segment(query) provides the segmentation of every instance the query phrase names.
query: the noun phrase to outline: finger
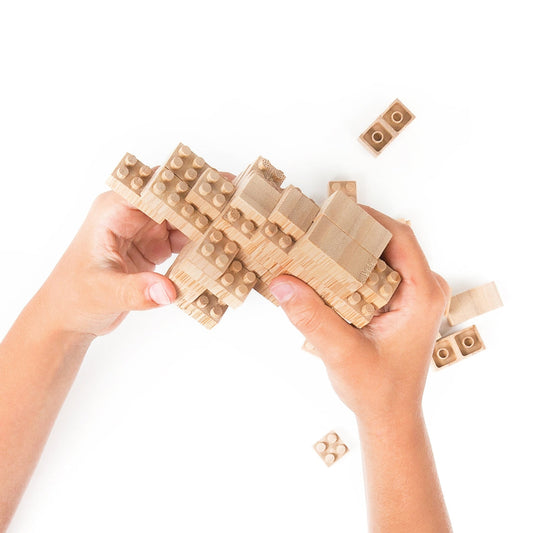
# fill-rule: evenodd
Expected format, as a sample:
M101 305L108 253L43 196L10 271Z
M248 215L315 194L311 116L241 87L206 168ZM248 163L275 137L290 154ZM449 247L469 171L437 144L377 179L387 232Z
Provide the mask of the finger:
M390 266L399 272L405 282L419 283L431 279L432 275L428 262L411 228L407 225L397 221L380 212L373 209L367 206L360 206L392 233L393 236L383 254L384 258Z
M127 255L137 270L142 271L151 271L155 269L155 264L147 259L137 247L132 243L127 250Z
M184 246L190 241L181 231L177 230L171 230L169 234L170 247L172 253L179 253Z
M106 272L100 287L106 299L111 302L112 311L119 312L150 309L170 304L176 300L177 294L174 284L167 278L159 274L151 272L144 272L133 274L127 274L116 272Z
M433 272L433 274L443 293L445 298L445 302L444 315L448 315L449 308L451 301L451 290L447 282L442 276L437 273Z
M363 344L368 342L362 334L347 323L329 307L323 301L307 284L291 276L283 275L276 278L270 285L270 290L276 298L292 323L318 351L325 364L339 363L359 349L363 349Z

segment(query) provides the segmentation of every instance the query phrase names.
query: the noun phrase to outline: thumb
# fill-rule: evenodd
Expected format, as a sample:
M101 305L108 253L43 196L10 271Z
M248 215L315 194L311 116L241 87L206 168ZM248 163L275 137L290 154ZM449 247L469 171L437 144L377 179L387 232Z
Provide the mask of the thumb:
M364 338L361 333L339 316L334 310L327 306L314 290L300 280L291 276L284 275L276 278L269 287L271 292L276 298L292 323L317 350L326 364L336 362L340 362L360 348Z
M109 277L107 284L112 301L112 305L115 311L146 310L166 305L174 302L177 297L177 292L173 283L167 278L160 274L152 272L142 272L134 274L114 273Z

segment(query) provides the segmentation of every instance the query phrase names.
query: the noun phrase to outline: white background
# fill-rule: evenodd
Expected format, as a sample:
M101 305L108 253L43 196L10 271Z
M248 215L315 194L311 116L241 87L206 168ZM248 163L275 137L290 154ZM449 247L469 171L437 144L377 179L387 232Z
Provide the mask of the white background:
M126 150L152 166L161 162L180 140L218 168L238 173L260 153L286 172L288 180L318 201L324 200L329 179L356 179L360 200L394 216L409 217L434 269L446 276L455 292L495 279L506 307L475 320L488 350L428 378L425 411L446 500L456 532L532 531L531 388L531 154L532 139L531 26L525 2L422 2L286 1L92 2L3 2L0 8L0 73L1 229L0 334L4 334L25 303L39 287L75 233L106 178ZM134 314L114 333L94 343L55 426L40 463L10 528L13 533L53 532L364 531L366 527L364 492L354 417L333 394L320 361L299 350L302 339L279 310L254 293L240 310L229 312L211 333L174 308ZM376 159L357 142L357 136L398 96L418 118ZM353 448L341 462L326 469L311 444L335 427Z

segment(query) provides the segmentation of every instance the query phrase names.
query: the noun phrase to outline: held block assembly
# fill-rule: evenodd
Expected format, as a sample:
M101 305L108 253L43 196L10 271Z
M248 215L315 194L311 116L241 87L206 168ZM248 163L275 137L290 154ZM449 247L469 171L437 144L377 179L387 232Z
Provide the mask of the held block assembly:
M294 186L282 187L285 175L261 156L233 181L227 179L181 143L155 172L131 154L125 155L107 181L111 188L159 224L166 220L190 239L166 274L178 286L177 306L208 328L217 324L229 306L235 308L242 304L253 288L275 304L267 285L276 276L284 273L294 275L307 283L345 320L358 327L367 325L378 309L387 304L402 280L380 257L392 235L355 202L355 183L333 185L331 194L321 208Z

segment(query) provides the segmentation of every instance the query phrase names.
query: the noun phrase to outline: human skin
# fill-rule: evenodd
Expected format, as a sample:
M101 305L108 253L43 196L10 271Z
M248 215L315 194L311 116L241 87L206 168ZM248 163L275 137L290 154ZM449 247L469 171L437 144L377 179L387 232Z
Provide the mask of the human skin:
M157 224L111 191L98 197L73 241L43 286L24 309L0 345L0 532L5 531L39 458L53 424L93 339L113 331L131 310L151 309L172 303L177 297L176 287L165 277L153 272L155 266L180 250L188 239L165 223ZM429 270L421 252L411 242L414 238L402 228L394 228L394 238L387 251L390 263L405 277L387 315L379 316L362 332L356 331L323 305L313 291L294 278L283 276L274 281L272 287L291 319L320 351L337 393L357 413L363 445L371 521L374 531L387 531L385 524L415 524L414 513L420 512L417 523L434 524L432 531L444 531L445 513L423 422L420 406L429 352L436 334L436 318L442 311L444 297L435 298L435 289L440 286ZM330 346L323 333L332 327L340 335ZM420 312L418 305L429 304L432 313ZM376 212L371 213L390 227L390 221ZM284 299L281 293L292 287L292 298ZM404 241L412 245L413 258L409 247L401 254ZM424 520L430 513L424 505L430 505L432 523ZM378 390L371 391L371 382ZM414 338L418 326L420 335Z
M367 499L369 531L382 533L395 532L439 533L452 531L439 482L422 411L422 398L433 347L450 292L444 279L432 271L410 227L365 206L368 212L394 235L382 257L402 275L402 281L388 306L364 328L359 330L349 325L324 303L312 289L296 278L281 275L272 282L270 289L292 322L316 349L324 364L332 384L339 397L356 415L361 443Z

